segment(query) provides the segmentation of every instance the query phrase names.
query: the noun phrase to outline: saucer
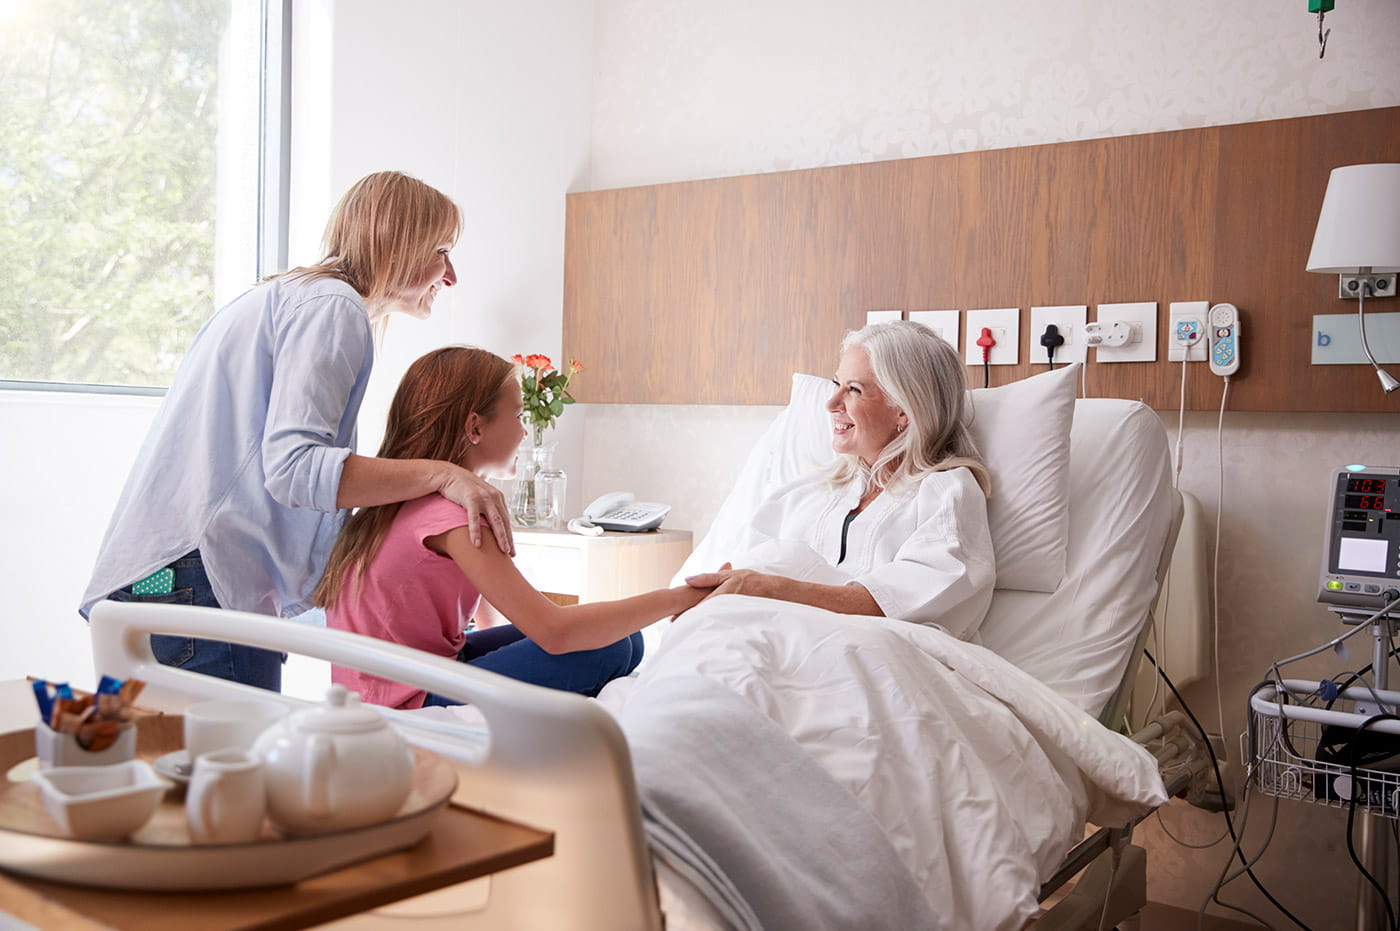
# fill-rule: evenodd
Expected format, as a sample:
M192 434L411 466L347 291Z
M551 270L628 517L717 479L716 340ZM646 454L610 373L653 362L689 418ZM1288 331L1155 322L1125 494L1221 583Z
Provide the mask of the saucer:
M188 784L192 769L186 749L180 749L163 755L152 761L151 765L159 774L181 785Z

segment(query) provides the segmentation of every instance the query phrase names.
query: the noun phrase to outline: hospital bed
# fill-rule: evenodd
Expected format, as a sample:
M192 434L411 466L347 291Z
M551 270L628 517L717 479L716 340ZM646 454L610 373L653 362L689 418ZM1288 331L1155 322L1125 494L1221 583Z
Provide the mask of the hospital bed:
M932 628L886 619L853 619L805 608L795 617L766 615L774 603L736 596L713 600L715 617L680 618L633 678L611 684L597 701L525 685L424 653L336 631L234 612L103 602L92 613L96 668L148 681L142 704L176 713L193 700L266 693L157 665L146 642L150 632L217 638L297 653L408 682L470 705L462 716L390 712L407 740L459 762L459 803L556 833L554 857L480 881L470 907L441 892L431 901L350 920L353 927L640 929L740 926L767 917L768 927L846 927L866 894L930 927L1019 927L1034 913L1043 927L1113 927L1145 904L1144 855L1129 843L1133 824L1166 798L1152 755L1116 731L1123 714L1179 521L1180 499L1171 485L1166 437L1155 413L1135 401L1074 398L1078 371L1074 365L999 388L972 391L971 425L996 483L990 511L1000 581L977 644L962 644ZM759 496L829 453L824 380L795 375L792 399L749 456L733 491L682 573L713 564ZM1058 906L1040 913L1035 905L1093 860L1095 864ZM825 678L776 688L815 666ZM858 926L894 926L866 913ZM831 908L815 924L803 909ZM713 837L732 820L743 830ZM1086 840L1085 820L1104 826ZM840 867L822 852L830 841Z

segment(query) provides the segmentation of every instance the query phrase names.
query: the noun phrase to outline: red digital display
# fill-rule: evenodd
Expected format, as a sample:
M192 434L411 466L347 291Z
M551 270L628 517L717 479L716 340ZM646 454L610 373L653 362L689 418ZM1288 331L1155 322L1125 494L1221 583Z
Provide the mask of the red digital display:
M1378 498L1384 494L1385 486L1385 479L1373 478L1349 477L1347 481L1346 492L1353 494L1374 495ZM1374 505L1366 505L1365 507L1378 509L1382 506L1378 503Z

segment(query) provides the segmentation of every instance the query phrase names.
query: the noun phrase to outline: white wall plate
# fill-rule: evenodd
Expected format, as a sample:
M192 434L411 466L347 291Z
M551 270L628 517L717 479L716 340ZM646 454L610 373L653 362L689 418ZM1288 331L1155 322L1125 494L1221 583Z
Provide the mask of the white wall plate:
M1104 325L1120 321L1129 325L1133 330L1133 337L1127 345L1114 348L1096 347L1095 361L1103 363L1116 362L1155 362L1157 357L1156 330L1157 302L1098 304L1096 321Z
M959 344L960 332L960 312L956 310L926 310L922 311L910 311L907 318L913 322L919 323L931 329L938 335L956 348Z
M967 365L979 367L983 363L982 348L975 343L984 327L990 329L997 344L991 348L988 365L1015 365L1018 361L1019 339L1019 308L967 310L964 337L964 354Z
M1087 321L1087 305L1061 305L1055 306L1031 307L1028 336L1028 350L1030 362L1037 363L1047 361L1047 351L1040 341L1048 325L1054 324L1065 342L1055 350L1054 363L1084 362L1087 356L1087 345L1085 341L1084 328Z

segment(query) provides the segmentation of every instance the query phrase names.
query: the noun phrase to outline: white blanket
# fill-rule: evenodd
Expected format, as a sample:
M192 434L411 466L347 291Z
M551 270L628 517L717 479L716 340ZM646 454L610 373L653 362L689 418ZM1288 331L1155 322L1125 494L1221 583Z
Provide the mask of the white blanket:
M600 697L634 739L639 788L652 816L654 843L660 826L683 833L685 815L661 808L725 785L752 786L757 759L774 806L750 805L735 831L791 837L779 822L809 798L822 807L808 809L818 824L861 824L861 811L880 827L896 858L875 857L873 870L837 846L793 850L781 869L807 868L814 887L843 872L851 884L899 890L903 880L881 874L900 862L944 928L1016 928L1037 911L1037 890L1081 835L1084 821L1115 824L1167 801L1155 764L1148 752L1106 728L1035 680L985 649L956 640L935 628L882 618L854 617L766 599L723 595L681 616L636 678L612 683ZM731 692L777 726L764 753L745 748L744 738L707 754L694 752L698 741L721 739L709 723L694 730L677 721L675 752L687 765L666 766L666 707L679 693L693 700L701 693L675 683L698 676ZM724 863L743 838L697 841L706 855L687 870L722 874L710 888L728 888L730 901L720 909L731 916L744 911L731 899L736 892L760 918L798 907L804 884L790 880L755 891L741 889L756 851L751 847ZM844 916L811 926L912 927L910 905L891 894L887 909L848 926ZM795 748L801 748L844 792L812 777ZM676 845L658 845L661 856L678 856Z

